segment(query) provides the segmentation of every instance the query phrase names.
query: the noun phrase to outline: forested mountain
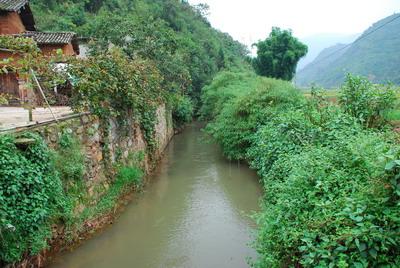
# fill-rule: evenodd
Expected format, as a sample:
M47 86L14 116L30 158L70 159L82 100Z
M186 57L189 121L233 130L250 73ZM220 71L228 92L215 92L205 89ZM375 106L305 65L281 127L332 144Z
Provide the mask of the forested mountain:
M327 58L326 56L331 54L341 48L344 45L337 45L322 51L320 55L311 63L298 73L296 77L296 83L301 86L308 86L314 83L326 87L338 87L344 80L346 73L350 72L359 75L367 76L373 82L377 83L392 82L400 85L400 70L398 67L400 64L400 19L393 20L400 14L394 14L374 24L362 34L359 40L351 45L346 49Z
M130 57L139 57L154 61L164 78L164 87L169 90L180 91L186 91L197 102L202 87L220 70L234 65L238 65L244 60L247 50L243 45L235 41L228 35L212 28L205 15L208 11L205 5L191 6L187 1L175 0L72 0L63 1L59 0L32 0L31 3L38 28L43 31L76 31L80 36L95 38L98 46L108 47L110 43L122 47Z
M318 55L325 49L339 43L349 44L356 40L360 34L348 34L325 33L321 34L318 34L306 37L299 40L308 46L308 51L307 55L300 60L297 66L297 70L299 71L305 67L310 63L315 60Z

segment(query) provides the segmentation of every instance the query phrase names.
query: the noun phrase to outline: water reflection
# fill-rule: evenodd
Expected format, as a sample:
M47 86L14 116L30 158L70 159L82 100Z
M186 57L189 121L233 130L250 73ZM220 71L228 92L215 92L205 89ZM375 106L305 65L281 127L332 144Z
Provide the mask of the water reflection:
M251 233L255 225L245 214L258 209L258 200L261 195L261 191L256 174L247 168L225 160L215 145L205 143L199 125L193 125L172 141L156 175L143 193L137 195L115 224L74 251L60 256L51 267L183 267L247 267L246 257L255 256L254 252L247 244L252 240Z

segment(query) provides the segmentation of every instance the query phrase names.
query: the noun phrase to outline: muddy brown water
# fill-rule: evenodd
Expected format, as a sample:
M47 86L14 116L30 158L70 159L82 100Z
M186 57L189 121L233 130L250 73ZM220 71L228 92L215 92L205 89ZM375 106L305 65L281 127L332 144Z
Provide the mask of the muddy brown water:
M182 267L199 268L227 267L231 268L248 267L247 259L256 257L255 252L249 244L254 239L255 223L248 215L257 210L262 192L256 174L247 167L236 162L230 162L225 159L216 145L205 141L207 137L201 132L199 124L193 124L180 135L173 138L156 173L142 193L136 194L132 201L114 224L95 237L83 243L83 245L71 252L65 253L57 257L51 267L92 267L96 268L123 267L136 267L140 268L155 267L178 268Z

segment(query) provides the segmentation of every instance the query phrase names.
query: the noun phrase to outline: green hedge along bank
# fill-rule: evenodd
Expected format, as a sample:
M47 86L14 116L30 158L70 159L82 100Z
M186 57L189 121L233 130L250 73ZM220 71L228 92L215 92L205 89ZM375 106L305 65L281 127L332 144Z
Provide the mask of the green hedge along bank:
M393 106L395 91L389 87L380 87L370 84L363 78L349 76L341 91L339 105L327 102L320 90L313 90L312 98L306 98L288 82L259 77L250 72L221 72L211 84L203 89L201 114L203 118L209 120L206 130L221 146L228 159L246 160L258 172L265 191L261 204L264 211L255 215L259 228L254 246L259 254L259 259L251 261L254 267L400 267L400 172L399 148L394 133L388 131L382 116L385 110Z

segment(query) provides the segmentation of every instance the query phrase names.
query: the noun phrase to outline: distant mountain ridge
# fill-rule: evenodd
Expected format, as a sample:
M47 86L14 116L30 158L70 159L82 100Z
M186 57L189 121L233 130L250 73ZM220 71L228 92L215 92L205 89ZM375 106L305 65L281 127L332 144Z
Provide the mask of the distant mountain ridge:
M317 56L325 49L334 45L338 43L344 43L346 44L351 43L359 37L362 33L356 34L352 34L330 33L320 33L322 34L317 34L306 37L299 40L304 43L308 46L308 52L306 56L300 60L298 64L297 69L299 71L316 59Z
M297 73L296 78L296 84L300 86L307 87L314 83L318 85L330 88L339 86L344 80L346 73L350 72L354 74L366 76L373 82L378 83L392 82L400 85L400 18L396 19L400 14L395 14L381 20L374 24L361 35L358 40L345 49L339 50L347 45L340 44L330 47L322 51L315 60ZM392 22L382 27L382 26L395 18ZM369 35L373 30L374 32ZM332 55L327 58L331 53Z

